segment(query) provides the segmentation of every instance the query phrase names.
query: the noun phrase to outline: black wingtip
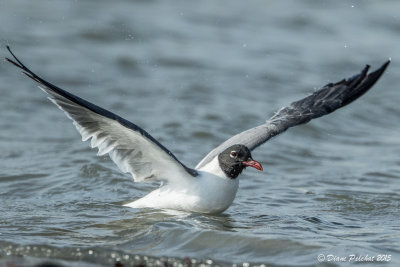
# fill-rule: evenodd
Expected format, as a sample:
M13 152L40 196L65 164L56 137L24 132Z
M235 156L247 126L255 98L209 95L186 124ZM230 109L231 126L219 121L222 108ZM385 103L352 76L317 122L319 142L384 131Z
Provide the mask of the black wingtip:
M380 71L382 73L384 72L391 62L391 58L390 58L376 71Z
M15 58L17 58L15 56L11 50L10 46L8 45L6 45L6 47L10 54ZM12 60L6 57L6 60L10 62L14 62Z
M368 81L367 82L370 87L375 84L375 83L381 76L385 71L389 65L391 61L390 59L386 61L381 67L374 71L368 74L367 77Z
M24 65L14 54L11 49L9 45L6 45L6 47L7 49L14 59L14 60L11 59L6 57L5 60L11 63L17 67L24 70L25 71L29 70L24 66Z
M8 58L5 58L5 60L9 62L19 68L21 68L21 66L12 60Z
M376 70L367 74L366 70L368 70L369 66L369 65L366 66L362 72L358 75L354 76L355 80L357 80L356 84L353 82L347 86L351 87L355 88L354 89L348 92L351 92L348 96L343 102L343 106L344 106L352 102L367 92L380 78L390 63L391 61L389 58L382 66Z
M7 50L9 51L12 56L13 56L14 60L11 59L6 57L5 60L11 63L22 70L22 74L24 74L35 81L46 85L50 85L50 84L43 80L42 80L35 74L22 63L14 54L11 49L9 45L6 45Z

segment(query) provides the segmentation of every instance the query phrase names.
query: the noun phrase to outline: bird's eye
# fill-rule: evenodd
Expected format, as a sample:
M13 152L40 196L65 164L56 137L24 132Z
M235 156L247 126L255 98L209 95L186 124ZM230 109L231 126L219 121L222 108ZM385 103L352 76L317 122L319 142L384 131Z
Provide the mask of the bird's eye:
M236 158L237 156L237 152L235 151L231 151L230 156L232 158Z

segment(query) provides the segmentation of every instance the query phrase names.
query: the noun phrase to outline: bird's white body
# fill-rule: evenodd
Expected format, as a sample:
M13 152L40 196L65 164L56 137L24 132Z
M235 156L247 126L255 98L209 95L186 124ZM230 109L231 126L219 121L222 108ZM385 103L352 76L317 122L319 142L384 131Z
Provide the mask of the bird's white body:
M181 179L176 179L180 183L168 183L153 191L144 197L125 205L134 208L146 208L169 209L195 212L212 214L221 212L227 209L232 203L236 195L239 183L239 179L232 179L226 176L218 165L218 159L216 158L205 166L198 170L199 174L197 177L185 177Z

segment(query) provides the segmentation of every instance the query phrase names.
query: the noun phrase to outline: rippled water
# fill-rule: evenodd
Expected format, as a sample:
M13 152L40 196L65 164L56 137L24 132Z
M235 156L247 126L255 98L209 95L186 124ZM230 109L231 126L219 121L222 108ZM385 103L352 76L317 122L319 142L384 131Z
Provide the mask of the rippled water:
M310 93L328 82L334 82L357 73L367 62L376 68L391 56L392 64L377 85L367 94L351 105L328 116L290 130L256 150L252 155L264 165L264 173L248 170L241 176L240 188L234 203L227 211L218 216L129 209L121 205L146 194L158 184L135 184L130 177L121 173L107 157L100 157L83 142L68 119L50 103L32 81L21 75L17 69L3 61L0 67L0 267L12 262L18 265L31 266L43 261L54 260L66 266L109 266L119 261L127 265L144 263L151 265L202 263L206 265L258 264L273 265L324 265L318 259L334 266L349 262L351 253L367 266L368 257L389 262L384 266L398 266L400 259L399 209L400 205L400 134L400 95L398 86L400 30L400 3L396 1L88 1L1 0L0 5L0 29L1 57L8 56L5 45L10 44L17 55L36 72L57 85L119 114L146 129L187 165L193 166L214 147L233 134L261 123L281 107Z

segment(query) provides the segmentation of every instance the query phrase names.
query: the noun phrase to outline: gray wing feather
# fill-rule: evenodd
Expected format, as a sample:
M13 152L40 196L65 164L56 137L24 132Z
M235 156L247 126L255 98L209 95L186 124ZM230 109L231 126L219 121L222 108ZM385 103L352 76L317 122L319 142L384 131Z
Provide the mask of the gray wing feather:
M24 71L27 76L38 82L42 85L41 89L51 96L48 98L61 109L65 112L66 116L72 120L75 126L81 135L83 141L91 139L91 148L98 148L98 155L103 155L108 153L110 157L123 172L131 174L136 181L145 181L153 179L175 182L181 177L194 177L198 175L196 171L187 167L183 164L167 149L140 127L108 111L70 93L42 79L30 70L19 61L7 45L7 48L16 61L7 58L7 60Z
M230 138L217 147L213 150L197 164L196 169L201 168L209 162L216 156L230 146L237 144L241 144L246 146L251 150L253 150L273 137L285 131L291 127L309 122L311 120L328 114L354 101L369 90L381 76L389 64L390 60L373 72L367 74L370 66L368 65L358 74L350 78L342 80L336 83L330 83L326 85L312 94L281 109L273 116L263 124L240 133Z

